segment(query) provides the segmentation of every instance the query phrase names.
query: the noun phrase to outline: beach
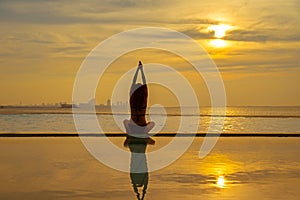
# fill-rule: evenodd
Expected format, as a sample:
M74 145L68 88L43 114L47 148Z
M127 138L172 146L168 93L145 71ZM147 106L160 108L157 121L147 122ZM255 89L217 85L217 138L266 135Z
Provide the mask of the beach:
M188 108L184 111L188 115L181 115L176 108L168 109L168 116L164 115L157 111L147 116L148 120L152 117L156 124L152 133L156 144L148 146L146 152L151 153L161 149L171 142L176 134L179 138L180 144L196 135L191 146L187 149L179 159L164 168L148 173L149 178L144 199L186 200L203 199L233 199L242 200L263 199L298 199L300 192L298 188L300 184L300 107L227 107L225 116L211 116L208 109L202 109L199 116L194 115L194 110ZM129 152L128 148L124 147L125 135L122 121L129 118L128 114L97 113L98 122L104 132L89 132L83 128L79 133L75 125L71 109L27 108L4 108L0 115L0 199L38 199L42 198L47 200L66 199L109 199L113 200L126 199L137 199L132 184L134 178L127 172L122 172L105 165L90 154L82 141L90 138L96 146L104 144L100 142L107 137L115 145L119 148ZM224 117L224 122L221 135L212 151L203 159L199 159L199 151L212 120L218 120ZM178 133L178 123L183 119L188 120L190 124L199 125L198 131ZM105 148L101 153L112 158L116 156ZM167 155L176 154L182 148L176 148ZM130 158L121 162L129 167ZM149 158L147 164L151 167L151 162ZM208 135L215 137L219 135Z
M238 199L246 200L256 199L298 199L300 192L298 188L300 184L300 138L263 138L245 137L243 138L220 138L217 144L211 153L203 159L198 158L199 148L204 138L195 138L193 144L183 156L169 166L160 170L149 173L149 182L145 199ZM32 138L0 138L0 175L1 179L0 186L0 199L93 199L136 199L132 188L129 174L112 169L102 164L88 153L79 138L56 138L52 137L44 138L36 137ZM148 148L149 152L168 143L172 138L163 138L156 138L156 145ZM111 138L112 142L122 148L124 138ZM220 178L225 180L223 185L218 182Z

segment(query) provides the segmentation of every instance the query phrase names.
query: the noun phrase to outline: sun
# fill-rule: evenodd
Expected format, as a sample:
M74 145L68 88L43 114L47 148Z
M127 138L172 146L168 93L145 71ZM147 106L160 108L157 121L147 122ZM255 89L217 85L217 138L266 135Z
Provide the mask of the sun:
M214 39L209 42L211 46L215 47L216 48L222 48L226 46L227 46L227 42L224 40L220 38L222 38L226 36L226 31L227 31L233 28L232 26L224 24L221 24L217 25L212 25L207 28L208 31L213 31L214 33L214 37L217 39Z
M232 27L233 26L222 24L218 25L212 25L208 27L209 32L210 31L214 31L214 35L215 37L220 39L221 38L225 37L226 33L226 31L230 30Z

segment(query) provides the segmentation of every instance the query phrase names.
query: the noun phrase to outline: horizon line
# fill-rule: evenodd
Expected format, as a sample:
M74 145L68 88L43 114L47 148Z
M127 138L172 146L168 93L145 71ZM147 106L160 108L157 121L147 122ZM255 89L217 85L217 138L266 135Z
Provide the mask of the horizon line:
M168 133L164 132L166 133L160 133L153 135L150 134L149 136L154 137L208 137L300 137L300 133ZM73 133L0 133L0 138L7 137L23 137L21 138L28 137L126 137L127 133L121 133L117 132L119 133L87 133L83 134Z

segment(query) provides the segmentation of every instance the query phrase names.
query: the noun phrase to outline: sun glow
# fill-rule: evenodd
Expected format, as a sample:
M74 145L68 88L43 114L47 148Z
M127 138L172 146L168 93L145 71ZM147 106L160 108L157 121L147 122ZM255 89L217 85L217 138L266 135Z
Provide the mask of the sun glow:
M226 36L226 31L232 29L232 26L223 24L218 24L220 25L212 25L207 28L208 31L212 31L214 32L214 36L216 39L209 41L210 45L216 48L221 48L227 46L227 42L224 40L220 38L222 38Z
M225 187L225 180L224 176L219 176L217 179L216 185L218 186L216 187L223 188Z
M210 41L210 45L217 48L225 47L227 44L225 40L219 39L215 39Z
M226 35L226 31L230 30L231 28L232 30L232 26L223 24L219 24L221 25L212 25L208 27L209 32L210 31L214 31L214 36L217 38L222 38Z

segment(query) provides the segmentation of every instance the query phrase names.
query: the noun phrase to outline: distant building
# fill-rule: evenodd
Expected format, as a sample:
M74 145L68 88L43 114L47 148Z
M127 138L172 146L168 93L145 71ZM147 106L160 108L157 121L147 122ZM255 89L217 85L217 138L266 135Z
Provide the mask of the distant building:
M66 103L62 103L60 104L61 108L73 108L71 107L75 108L78 106L75 104Z
M94 107L95 105L95 99L92 99L90 100L86 103L81 103L80 102L79 107Z
M106 106L109 107L111 107L111 100L109 99L108 98Z

